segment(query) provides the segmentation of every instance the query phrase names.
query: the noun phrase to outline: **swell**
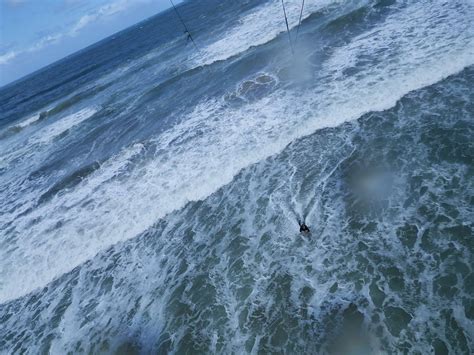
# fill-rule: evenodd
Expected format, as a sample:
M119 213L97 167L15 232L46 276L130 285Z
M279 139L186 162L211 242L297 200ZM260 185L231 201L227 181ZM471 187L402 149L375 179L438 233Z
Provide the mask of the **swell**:
M100 177L89 184L80 184L81 188L60 200L58 204L37 211L37 215L48 215L58 219L63 218L63 207L72 204L68 216L70 224L61 226L46 243L52 243L52 250L63 243L77 243L76 250L66 250L61 260L52 260L48 270L39 270L32 281L22 274L22 270L32 269L28 259L13 272L16 276L25 278L26 291L39 287L95 255L99 251L119 241L135 237L172 211L181 209L189 201L201 200L232 181L241 170L281 151L290 143L323 128L337 126L349 120L354 120L368 112L388 109L407 93L433 84L461 70L472 63L469 48L446 53L442 52L437 56L422 57L422 61L402 63L391 61L386 64L368 68L376 70L373 75L350 77L339 76L349 64L345 59L367 54L362 51L367 48L370 52L386 45L394 32L406 23L407 12L383 23L380 31L371 33L372 38L358 37L346 47L338 48L327 65L328 71L336 73L318 88L322 96L317 96L312 90L300 91L279 91L248 105L242 110L232 110L218 100L204 100L186 120L156 139L157 151L155 158L139 170L130 172L127 178L112 184L102 184L107 179ZM28 241L34 254L31 259L44 259L43 250L35 248L34 242L45 244L41 237L50 230L51 220L44 224L38 224ZM82 207L76 202L89 201L96 198L93 214L100 217L97 225L90 224L87 231L93 239L83 246L82 225L91 221L91 206ZM134 216L134 220L107 219L111 210L123 217ZM104 176L113 175L116 167L104 171ZM408 45L404 50L409 54L415 49ZM12 290L8 286L6 290L22 294L25 290ZM35 220L33 215L23 226Z
M104 84L104 85L93 87L72 96L66 100L60 102L54 107L50 110L41 112L41 120L57 114L68 109L74 105L88 98L92 97L108 88L112 84Z
M384 326L387 341L383 346L391 354L407 349L405 333L418 334L410 345L416 348L418 342L429 349L430 339L418 336L420 330L436 337L438 330L445 331L438 319L446 317L455 329L459 322L465 333L470 325L439 312L439 307L456 307L456 303L444 298L432 276L443 276L441 258L447 258L446 264L451 264L461 250L473 250L466 236L471 227L453 227L467 217L451 211L452 220L433 228L432 212L447 212L451 205L438 206L437 197L441 192L450 204L459 197L459 190L453 195L452 186L468 183L469 173L462 178L442 175L461 163L473 164L463 158L464 129L472 126L465 97L471 95L474 67L470 67L457 76L404 96L393 109L360 116L358 122L323 130L294 142L280 153L241 170L229 185L223 186L202 201L191 203L160 220L136 238L110 247L37 291L0 306L5 341L0 346L1 350L29 348L42 345L52 352L66 352L86 339L82 346L94 353L103 340L112 352L125 342L129 342L141 352L187 352L183 346L197 344L202 352L210 352L212 334L218 334L222 352L229 353L236 349L249 349L246 341L264 328L267 335L274 329L278 319L291 319L294 325L291 329L284 323L291 344L303 338L298 353L316 352L311 346L322 346L327 328L335 327L339 316L348 311L367 321L366 326ZM398 182L413 189L400 197L396 192L387 197L393 202L381 223L372 222L353 194L355 173L364 173L365 160L390 162L393 169L401 168L409 183ZM285 205L284 200L293 198L304 203L308 193L318 195L320 210L309 213L310 222L315 226L314 240L305 241L296 236L295 205ZM404 326L407 330L391 336L390 316L396 307L415 319ZM401 275L408 281L402 291L387 293ZM265 353L275 349L268 344L254 339L257 348ZM446 133L460 127L456 134L443 141L441 130ZM438 243L438 251L427 250L425 246ZM470 206L467 195L458 209ZM447 145L454 143L454 150L443 154ZM460 229L463 234L456 239L453 234ZM455 346L457 341L448 338L448 344ZM303 188L308 174L309 188ZM383 316L371 319L372 312ZM445 99L454 109L444 106ZM427 317L423 310L434 312ZM50 334L60 337L51 341ZM414 194L417 198L404 202ZM456 87L461 76L461 87ZM468 349L474 345L470 339Z
M100 162L93 162L93 163L80 168L75 171L69 175L63 178L49 189L43 194L42 194L38 200L37 205L41 205L49 200L57 194L64 190L71 189L93 173L100 168ZM36 176L39 173L34 173Z
M90 74L104 67L111 60L110 59L90 65L76 73L69 75L66 79L56 82L52 85L47 86L43 89L35 92L29 95L21 95L22 97L17 100L12 101L12 103L6 102L3 106L5 116L3 116L0 122L4 125L17 119L19 115L24 115L28 111L40 108L44 103L46 101L64 96L65 93L69 94L76 88L79 83L77 83L81 78L85 80L89 78ZM12 97L12 99L16 98L20 93ZM43 79L47 82L47 78ZM31 93L31 90L26 91ZM42 69L46 70L47 68Z
M264 58L256 55L249 59L245 57L252 55L255 49L279 43L283 40L286 40L284 32L278 32L273 37L262 43L254 44L250 44L245 50L234 52L225 57L211 61L192 66L181 71L150 89L143 94L138 101L138 103L146 103L154 100L159 97L171 86L179 81L193 76L212 66L218 65L225 62L233 62L235 58L242 57L238 60L257 61L263 62ZM343 25L352 22L361 22L369 12L372 5L368 2L364 2L362 6L355 6L342 7L343 10L341 14L341 6L336 3L309 13L305 14L302 19L301 27L304 28L305 24L317 21L322 20L322 26L327 27L330 32L333 26ZM293 35L297 24L293 24L291 29ZM142 70L142 66L134 71ZM376 1L376 3L382 3L385 1ZM335 14L338 17L334 18Z
M14 125L10 126L6 128L2 131L0 131L0 139L5 139L10 137L16 134L33 125L35 125L44 120L61 113L62 112L67 110L75 105L80 103L85 100L92 97L105 90L113 83L108 83L103 85L93 87L75 94L67 99L59 102L51 109L42 111L38 114L37 113L38 118L30 121L30 119L20 122Z
M86 68L71 76L66 79L35 93L35 94L28 96L21 100L15 103L18 105L20 105L33 99L36 97L41 96L52 91L54 91L59 88L70 82L80 78L85 75L92 72L106 63L97 63Z
M157 215L144 225L129 235L125 240L131 239L141 235L151 228L157 223L161 223L166 220L170 214L174 213L197 201L205 201L209 196L213 195L232 182L236 177L241 175L242 171L246 171L259 162L277 156L283 152L288 146L296 141L302 140L318 131L332 127L336 127L346 122L355 120L374 114L376 115L385 112L389 112L401 100L406 96L410 95L411 91L423 90L426 86L421 86L412 90L399 97L390 99L375 111L368 110L358 111L356 115L348 117L346 116L329 124L322 125L318 124L314 125L306 125L300 130L298 134L290 137L286 137L277 144L273 143L266 151L256 157L249 160L237 170L233 170L229 173L222 171L221 176L212 187L207 187L199 191L195 191L187 198L177 201L178 205L172 207L164 213ZM30 279L29 281L23 280L23 284L28 284L27 289L23 290L18 294L13 290L7 288L7 291L13 292L13 294L1 294L0 303L4 303L23 296L57 279L88 260L98 253L105 249L111 248L111 245L125 241L120 238L110 244L106 244L94 252L93 254L81 257L72 262L71 266L52 276L40 276L40 272L35 276L35 280ZM51 189L45 196L42 201L44 205L53 196L58 192L67 187L79 184L88 176L97 170L98 166L94 164L77 173L73 174ZM427 83L426 87L436 84L438 81L449 80L444 76L428 85ZM471 74L473 68L471 67L464 71ZM137 212L133 205L126 207L133 209L135 213ZM62 224L58 224L53 228L62 228ZM73 200L68 203L74 205L78 202ZM106 174L107 179L109 174L113 175L117 174L112 172ZM132 197L139 200L139 195ZM456 75L463 75L464 72L460 69L461 74ZM65 254L70 252L64 249ZM139 146L138 151L143 150ZM145 207L146 207L145 201L142 201ZM309 212L301 212L303 215ZM125 233L125 230L117 233ZM62 269L65 264L61 264ZM38 285L38 280L42 281ZM174 168L179 169L178 165ZM92 189L92 186L86 189ZM17 278L21 278L18 274ZM450 76L457 74L453 73ZM132 190L129 193L133 194ZM119 192L120 195L124 192Z
M171 87L176 83L187 78L189 78L198 73L202 71L205 68L202 66L186 70L165 80L157 85L146 91L139 99L137 103L139 107L139 105L148 103L155 100L161 96Z

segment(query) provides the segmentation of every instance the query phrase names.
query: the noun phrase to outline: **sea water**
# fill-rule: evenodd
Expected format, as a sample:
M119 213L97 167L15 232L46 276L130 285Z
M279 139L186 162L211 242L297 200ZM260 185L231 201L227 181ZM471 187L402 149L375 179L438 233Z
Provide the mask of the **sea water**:
M170 9L25 78L0 89L0 353L331 353L405 353L466 354L474 352L474 5L471 1L307 0L298 31L300 1L285 0L294 51L292 55L280 1L238 1L207 0L185 2L178 7L199 49L187 42L175 14ZM309 238L299 234L298 220L304 220L311 230Z

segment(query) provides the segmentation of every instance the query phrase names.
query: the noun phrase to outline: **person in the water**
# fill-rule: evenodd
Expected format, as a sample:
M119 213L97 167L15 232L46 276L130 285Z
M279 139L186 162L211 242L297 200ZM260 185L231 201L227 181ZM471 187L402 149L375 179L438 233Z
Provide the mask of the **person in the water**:
M186 38L186 43L189 43L187 42L192 41L192 37L190 33L186 30L185 29L184 34L185 34L187 39Z
M309 228L304 222L298 221L298 223L300 227L300 233L304 234L308 234L310 233L310 229Z

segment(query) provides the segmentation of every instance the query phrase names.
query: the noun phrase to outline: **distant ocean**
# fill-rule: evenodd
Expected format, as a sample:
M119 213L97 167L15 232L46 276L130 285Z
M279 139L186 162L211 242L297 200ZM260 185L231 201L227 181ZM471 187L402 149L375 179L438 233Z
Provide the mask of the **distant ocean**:
M294 55L291 50L280 1L199 0L177 6L199 49L189 43L172 8L7 86L0 88L0 353L114 353L239 354L243 353L334 354L474 354L474 2L467 0L351 0L306 0L299 30L300 0L285 0ZM311 228L311 236L300 235L298 219Z

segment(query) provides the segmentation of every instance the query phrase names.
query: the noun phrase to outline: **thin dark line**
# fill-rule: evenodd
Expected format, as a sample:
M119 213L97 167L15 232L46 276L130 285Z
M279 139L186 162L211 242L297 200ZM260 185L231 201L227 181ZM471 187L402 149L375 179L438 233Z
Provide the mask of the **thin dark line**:
M297 29L295 43L297 42L300 29L302 18L303 11L305 2L305 0L302 0L302 3L300 12L299 21Z
M289 39L291 50L292 54L294 55L293 43L292 43L289 26L287 18L286 9L285 10L284 0L281 0L283 10L284 14L287 31Z
M197 51L199 51L199 49L196 44L189 30L181 16L172 0L170 0L170 2L177 16L185 29L185 30L192 42Z

